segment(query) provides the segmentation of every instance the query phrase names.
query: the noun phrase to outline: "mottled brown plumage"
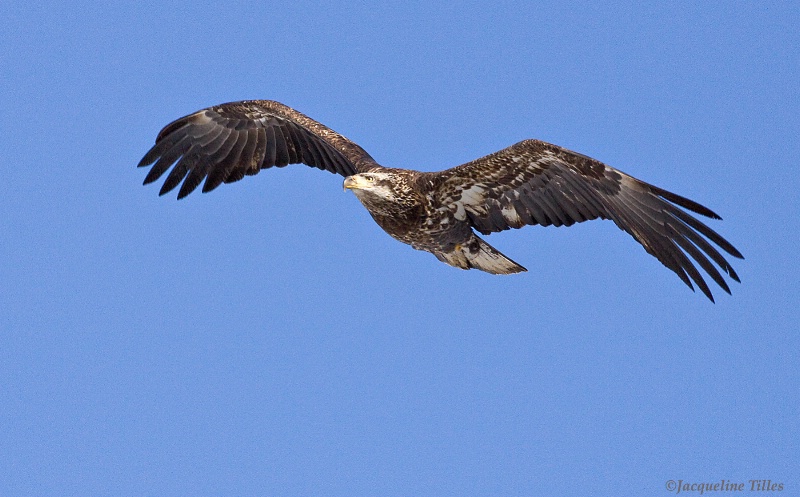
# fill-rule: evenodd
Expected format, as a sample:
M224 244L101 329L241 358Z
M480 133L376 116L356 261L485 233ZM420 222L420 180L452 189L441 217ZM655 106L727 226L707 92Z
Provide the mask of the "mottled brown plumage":
M203 182L203 193L273 166L302 163L345 176L345 187L351 189L381 227L394 238L417 249L433 253L440 261L464 269L477 268L497 275L526 271L492 247L474 233L486 234L527 225L566 226L592 219L610 219L631 235L649 252L692 288L693 281L712 302L712 293L690 257L727 293L731 291L717 267L737 282L740 277L710 241L737 259L743 257L730 243L683 209L716 219L720 217L702 205L634 178L589 157L537 140L526 140L498 152L457 167L434 173L381 167L362 148L333 130L278 102L261 100L229 103L205 109L175 121L164 128L138 166L152 166L143 183L155 181L173 166L160 191L161 196L181 184L178 199L188 195Z

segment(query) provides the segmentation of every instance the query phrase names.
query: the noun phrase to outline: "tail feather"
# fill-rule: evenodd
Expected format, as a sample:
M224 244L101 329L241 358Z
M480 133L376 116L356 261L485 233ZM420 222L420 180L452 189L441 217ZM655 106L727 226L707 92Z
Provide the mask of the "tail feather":
M524 267L511 260L496 249L474 234L467 243L456 245L451 252L433 252L438 259L452 266L463 269L478 269L493 274L512 274L527 271Z

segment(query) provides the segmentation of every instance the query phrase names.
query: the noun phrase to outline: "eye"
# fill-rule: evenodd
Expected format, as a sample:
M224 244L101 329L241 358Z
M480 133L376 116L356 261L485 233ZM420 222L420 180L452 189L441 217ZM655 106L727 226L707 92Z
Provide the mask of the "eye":
M375 180L375 178L371 176L367 176L366 179L370 182L374 182Z

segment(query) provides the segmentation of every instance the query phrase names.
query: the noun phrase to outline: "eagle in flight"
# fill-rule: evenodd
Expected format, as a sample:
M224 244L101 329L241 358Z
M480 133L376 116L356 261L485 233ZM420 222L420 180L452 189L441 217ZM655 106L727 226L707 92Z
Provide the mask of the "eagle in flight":
M275 101L253 100L216 105L181 118L164 127L138 166L151 166L143 184L153 183L172 167L159 193L163 195L180 185L179 200L195 190L204 179L202 191L207 193L223 183L232 183L263 169L301 163L344 176L344 188L352 191L382 229L395 239L436 256L441 261L461 269L474 268L494 274L508 274L527 271L477 236L530 225L561 226L598 218L609 219L636 239L646 251L679 276L693 290L693 281L713 303L712 292L690 257L728 294L730 289L717 267L735 281L741 281L732 267L711 242L732 256L743 259L738 249L686 210L717 220L720 216L696 202L644 182L589 157L539 140L526 140L489 155L444 171L428 172L382 167L360 146L322 124L289 107Z

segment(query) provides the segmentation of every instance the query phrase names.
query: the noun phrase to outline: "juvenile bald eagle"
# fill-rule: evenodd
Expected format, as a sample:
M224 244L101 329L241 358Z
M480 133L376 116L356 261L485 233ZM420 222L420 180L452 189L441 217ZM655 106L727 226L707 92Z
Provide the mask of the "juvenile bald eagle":
M710 300L714 301L708 286L688 255L727 293L731 290L713 262L738 283L737 273L709 240L735 258L743 255L717 233L679 207L719 220L719 216L701 204L644 182L586 156L537 140L527 140L460 166L438 172L426 172L382 167L357 144L301 113L278 102L259 100L228 103L204 109L172 122L161 130L154 145L139 163L139 167L152 165L143 184L154 182L174 165L159 192L161 196L181 184L178 199L190 194L204 179L203 193L274 166L302 163L345 176L344 188L352 190L380 227L395 239L435 255L440 260L461 270L474 268L495 274L509 274L527 270L482 240L475 232L487 234L526 225L561 226L598 218L611 219L692 289L692 280Z

